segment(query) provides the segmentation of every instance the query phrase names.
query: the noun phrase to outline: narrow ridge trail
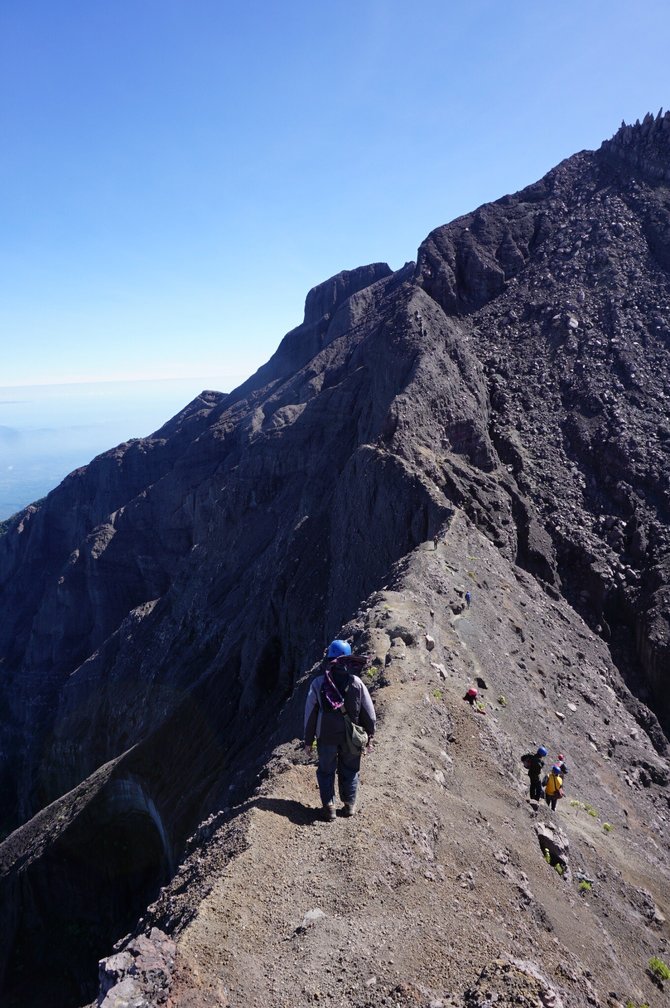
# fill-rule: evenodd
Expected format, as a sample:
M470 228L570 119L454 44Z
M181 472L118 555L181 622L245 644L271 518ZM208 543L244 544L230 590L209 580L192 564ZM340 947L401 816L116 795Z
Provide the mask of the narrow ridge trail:
M476 999L477 984L498 986L499 1004L523 1003L585 1007L610 1003L594 978L632 994L644 984L627 974L617 953L637 935L642 963L660 939L638 922L640 891L664 907L658 881L669 868L650 812L645 832L628 831L623 810L609 809L615 793L626 798L622 767L596 753L579 729L556 719L554 690L561 696L562 651L586 646L584 625L564 606L552 639L545 630L554 604L529 577L511 566L462 518L437 551L419 547L391 587L379 592L343 632L386 656L383 685L373 693L380 721L372 754L363 760L359 810L352 819L321 822L314 762L306 759L297 737L276 747L260 787L250 801L224 815L241 839L232 855L217 835L193 856L207 862L208 887L178 933L176 964L169 1001L170 1008L334 1005L355 1007L463 1005L464 990ZM565 801L556 814L530 804L519 755L534 737L567 748L574 770L568 792L607 811L616 831L605 836L601 822ZM598 881L588 900L544 862L535 828L540 823L559 826L570 839L572 866ZM462 700L475 668L489 686L481 692L486 713L480 715ZM604 679L598 690L612 720L635 729ZM629 881L624 870L632 848L648 868ZM473 605L463 613L463 570L473 571ZM179 902L179 876L170 895ZM601 661L598 642L589 660Z

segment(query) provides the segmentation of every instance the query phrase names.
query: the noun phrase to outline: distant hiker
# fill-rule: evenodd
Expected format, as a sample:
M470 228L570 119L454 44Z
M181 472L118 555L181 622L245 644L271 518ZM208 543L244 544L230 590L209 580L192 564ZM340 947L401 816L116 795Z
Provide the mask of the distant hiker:
M560 767L555 764L547 778L545 789L545 799L548 806L555 810L558 799L563 797L562 785L563 781L560 772Z
M467 608L469 608L471 603L471 594L468 590L465 593L465 603Z
M478 696L478 690L474 687L470 687L466 692L463 699L468 702L469 702L473 707Z
M439 539L439 535L436 534L433 538L434 549L437 550Z
M530 782L530 796L531 800L541 800L543 793L541 781L542 770L544 766L543 758L547 756L548 749L541 744L535 753L526 753L520 758L523 765L527 770Z
M568 773L568 769L566 764L564 755L559 753L554 763L559 767L561 775L565 776L564 775Z
M309 755L315 736L317 740L318 759L317 778L325 821L335 821L335 777L337 773L339 796L344 805L343 815L352 816L355 811L359 780L360 762L363 749L357 750L349 738L351 725L360 726L368 733L368 749L376 728L376 715L369 691L358 675L368 662L366 658L352 655L350 646L346 641L334 640L327 649L324 671L312 681L306 701L304 717L304 749Z

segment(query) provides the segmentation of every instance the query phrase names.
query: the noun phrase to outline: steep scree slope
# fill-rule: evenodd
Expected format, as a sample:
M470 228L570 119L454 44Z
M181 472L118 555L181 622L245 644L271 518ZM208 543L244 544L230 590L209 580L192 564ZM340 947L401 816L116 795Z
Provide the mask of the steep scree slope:
M53 815L28 824L4 844L3 946L0 964L27 1006L39 973L30 936L80 912L88 939L60 928L58 956L81 954L56 1004L73 1004L93 983L91 964L135 920L144 899L170 876L188 835L203 815L247 791L281 703L292 696L301 675L368 594L387 582L392 565L434 534L459 507L508 561L534 574L556 600L563 596L604 639L633 693L619 692L661 756L668 741L645 700L667 724L670 465L666 399L670 394L669 340L670 192L662 167L669 163L670 115L623 129L598 152L575 155L534 185L433 232L420 248L417 262L393 273L383 263L344 273L309 293L303 324L286 336L272 360L230 396L206 392L151 438L122 445L72 475L41 504L18 514L0 540L0 589L4 616L0 632L0 733L4 831L12 829L73 788L75 797L53 805ZM136 899L111 899L125 843L129 871L137 869L136 823L150 853ZM89 888L72 882L90 838L111 832L113 839ZM45 839L45 828L67 845L69 862ZM94 796L87 817L77 811L83 788ZM93 908L114 904L102 926Z

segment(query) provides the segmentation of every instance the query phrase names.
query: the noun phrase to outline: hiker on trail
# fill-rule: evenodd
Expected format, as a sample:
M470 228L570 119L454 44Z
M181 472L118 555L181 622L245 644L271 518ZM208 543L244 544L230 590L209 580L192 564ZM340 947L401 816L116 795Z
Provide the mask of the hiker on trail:
M351 725L360 726L367 732L369 749L376 726L376 715L369 691L358 675L368 662L367 658L352 655L350 646L346 641L334 640L327 649L324 671L312 681L306 701L304 719L304 749L309 756L315 736L317 740L318 759L317 778L325 821L334 821L336 817L335 802L335 778L337 774L339 796L344 805L343 816L353 816L356 806L361 756L364 750L351 743Z
M542 745L537 748L536 753L526 753L520 758L523 765L527 770L530 782L530 796L531 800L540 800L543 795L541 780L542 770L544 766L543 758L547 756L548 749Z
M555 810L558 799L563 797L562 786L563 782L559 765L554 765L550 773L547 778L545 789L545 799L548 806Z
M437 550L439 539L439 535L436 534L433 538L434 549Z
M465 593L465 603L467 608L471 607L470 606L471 600L471 594L468 590Z

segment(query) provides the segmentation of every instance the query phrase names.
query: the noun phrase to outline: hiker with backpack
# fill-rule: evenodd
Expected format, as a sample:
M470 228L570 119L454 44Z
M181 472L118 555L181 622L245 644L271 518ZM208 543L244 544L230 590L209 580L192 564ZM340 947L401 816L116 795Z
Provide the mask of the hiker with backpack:
M552 811L556 809L557 800L563 797L561 770L560 766L554 765L552 768L551 773L547 776L545 788L545 798L547 805L551 807Z
M548 751L546 747L542 745L537 748L536 753L526 753L521 758L521 762L526 769L529 777L530 785L530 796L531 800L541 800L543 793L541 781L542 770L544 766L543 758L547 756Z
M317 777L324 819L329 822L335 820L335 778L337 774L339 796L344 805L342 814L348 817L354 814L356 807L361 755L370 744L376 728L376 714L368 689L358 675L367 664L367 658L352 655L350 646L346 641L335 640L328 646L324 671L311 682L306 701L304 719L304 750L309 755L316 737L318 756Z

